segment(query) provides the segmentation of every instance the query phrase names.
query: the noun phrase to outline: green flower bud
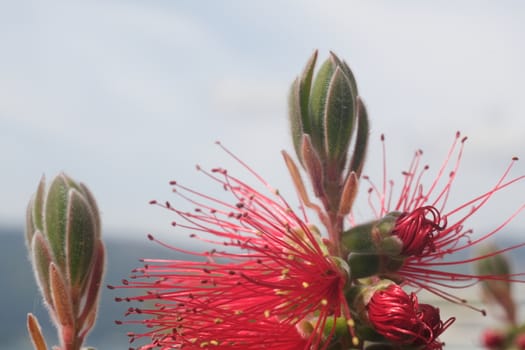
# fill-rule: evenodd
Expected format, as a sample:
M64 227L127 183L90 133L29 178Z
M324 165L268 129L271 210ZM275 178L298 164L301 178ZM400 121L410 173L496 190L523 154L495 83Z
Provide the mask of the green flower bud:
M45 185L44 177L40 183L38 189L28 208L27 231L28 246L33 248L33 241L44 240L39 243L35 243L41 251L37 254L50 255L57 268L64 276L72 287L80 289L84 286L93 265L93 259L95 255L95 243L100 237L100 220L97 207L90 192L84 185L76 183L65 174L60 174L53 180L47 193L44 193ZM47 268L39 267L40 271ZM47 276L41 276L44 280ZM40 233L41 237L36 234Z
M509 275L511 271L510 265L508 260L503 254L499 254L495 255L493 253L498 251L498 249L492 245L488 245L479 250L478 253L479 256L487 256L486 258L477 260L475 265L477 272L481 275L487 275L502 276ZM504 280L506 285L510 285L510 282L508 280Z
M289 96L289 116L293 143L297 156L311 183L314 196L322 202L322 208L310 201L297 167L291 158L284 152L285 160L297 190L306 205L317 210L323 222L329 224L328 233L331 240L335 242L334 255L340 255L339 243L343 225L343 219L351 210L357 194L359 178L364 164L369 134L368 117L363 103L359 96L355 79L348 65L332 53L314 75L314 70L317 59L316 50L307 63L302 73L292 84ZM349 150L353 150L349 161Z
M37 191L28 205L26 220L26 240L36 279L45 301L62 337L67 335L68 339L61 339L63 344L75 343L80 346L83 339L95 322L100 289L102 282L105 256L103 243L101 239L101 225L98 209L94 198L87 187L62 173L55 177L46 193L45 178L41 179Z
M326 175L335 179L345 169L347 153L351 145L352 138L356 135L353 158L351 162L350 171L360 172L364 158L368 136L368 124L366 111L362 102L359 98L355 79L346 62L340 60L335 54L331 53L329 58L323 63L314 78L314 69L317 58L317 50L309 60L302 74L293 83L289 97L289 111L293 143L300 162L305 166L307 156L304 151L304 136L309 136L316 154L321 160L328 172Z
M481 284L483 291L486 300L500 305L505 313L507 321L511 324L516 324L516 305L512 293L511 283L507 277L511 274L511 268L508 260L504 254L495 254L499 249L489 244L478 251L478 255L485 258L477 258L475 267L478 275L485 276L494 276L494 279L484 279ZM503 277L498 280L498 276Z

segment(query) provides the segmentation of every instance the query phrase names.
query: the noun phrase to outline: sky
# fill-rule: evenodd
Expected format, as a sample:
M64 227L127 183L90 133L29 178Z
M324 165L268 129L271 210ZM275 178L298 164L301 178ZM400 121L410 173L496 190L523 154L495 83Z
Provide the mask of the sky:
M213 143L218 139L283 193L294 194L279 151L293 151L288 131L287 100L288 88L316 48L323 60L331 50L348 62L355 75L371 119L371 143L365 173L379 180L382 175L380 134L386 134L389 175L401 181L400 172L406 168L415 150L421 148L432 169L438 169L458 129L469 137L452 202L461 203L489 189L496 182L513 156L525 157L525 100L523 96L525 76L525 4L520 1L263 1L142 1L120 0L88 1L0 1L0 193L0 225L23 225L27 203L43 174L49 181L61 171L88 185L98 200L106 235L143 239L146 233L170 230L171 214L147 204L152 199L173 201L168 182L173 179L212 195L221 190L195 172L196 163L206 168L220 166L239 171L240 166ZM520 184L494 198L493 205L472 224L483 228L500 223L524 202L525 185ZM509 226L515 233L525 228L524 215L518 216ZM525 174L523 161L513 168L514 176ZM366 197L360 196L359 205L366 208Z

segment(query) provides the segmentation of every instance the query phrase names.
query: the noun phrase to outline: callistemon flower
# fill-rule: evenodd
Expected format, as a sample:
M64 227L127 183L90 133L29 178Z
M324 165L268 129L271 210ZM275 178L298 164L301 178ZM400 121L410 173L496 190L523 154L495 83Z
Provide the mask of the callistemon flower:
M441 349L443 344L436 339L454 322L455 318L450 318L444 322L440 319L439 309L429 304L420 304L415 293L407 294L399 285L392 283L385 288L379 289L374 292L366 307L369 321L373 326L376 332L395 344L427 349Z
M326 349L335 333L334 319L345 318L353 335L352 321L343 290L348 281L348 267L342 259L330 255L317 230L303 215L295 212L276 190L272 197L266 196L221 168L206 172L198 167L199 171L208 176L231 195L231 200L221 200L172 182L174 192L195 207L193 211L181 210L169 203L162 204L151 202L173 211L181 219L172 226L191 230L191 237L198 239L213 247L205 252L184 250L177 247L171 247L175 252L189 254L188 260L144 259L145 266L135 270L135 274L118 287L147 290L147 294L118 300L145 302L142 308L132 307L128 313L140 316L140 320L125 321L125 323L140 323L149 328L143 334L130 334L132 340L148 336L152 342L143 349L156 346L167 349L199 349L216 346L222 349ZM248 168L264 185L270 187L260 177Z
M452 209L446 207L452 193L451 189L457 174L462 157L465 139L457 132L455 140L443 164L435 177L427 187L422 184L430 166L422 166L422 151L416 152L408 170L403 172L404 179L398 198L394 198L394 182L387 180L385 169L382 185L377 187L367 176L362 177L370 182L369 202L377 220L369 223L358 225L350 218L354 226L343 234L343 244L349 254L348 260L352 271L356 273L360 270L357 265L367 260L375 262L365 269L361 268L362 276L352 275L356 277L378 274L397 281L401 280L406 284L425 289L452 301L462 302L464 301L448 293L441 287L446 286L458 287L458 282L466 286L481 280L500 280L524 282L523 273L515 274L474 274L454 272L444 270L447 266L470 263L495 256L509 250L516 249L525 245L522 243L467 259L454 259L453 254L477 245L498 233L525 208L524 203L495 228L479 236L473 236L473 230L465 228L466 223L490 200L493 195L525 179L525 175L512 178L509 173L518 158L514 158L493 187L480 195ZM450 255L452 259L445 260Z

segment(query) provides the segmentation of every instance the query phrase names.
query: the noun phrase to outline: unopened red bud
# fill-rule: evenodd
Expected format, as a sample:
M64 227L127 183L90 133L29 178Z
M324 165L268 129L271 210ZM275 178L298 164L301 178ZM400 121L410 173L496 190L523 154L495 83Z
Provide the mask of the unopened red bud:
M504 347L505 341L505 336L502 331L493 329L487 329L483 331L482 336L482 344L485 348L490 349L495 349L493 350L501 349Z
M525 350L525 334L519 334L518 336L517 334L515 341L516 347L520 350Z
M374 293L367 306L368 316L370 322L374 327L377 332L393 343L401 345L420 346L430 349L440 348L441 344L437 338L453 323L455 319L451 318L444 322L440 319L439 309L427 304L419 304L418 298L414 293L408 294L397 284L390 284L386 288L378 290Z

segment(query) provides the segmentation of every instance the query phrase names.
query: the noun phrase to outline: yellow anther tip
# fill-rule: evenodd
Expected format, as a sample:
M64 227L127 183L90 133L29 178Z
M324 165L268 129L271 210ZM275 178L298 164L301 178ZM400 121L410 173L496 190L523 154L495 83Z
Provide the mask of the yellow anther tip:
M355 346L359 345L359 339L357 337L353 337L352 340L352 344Z

